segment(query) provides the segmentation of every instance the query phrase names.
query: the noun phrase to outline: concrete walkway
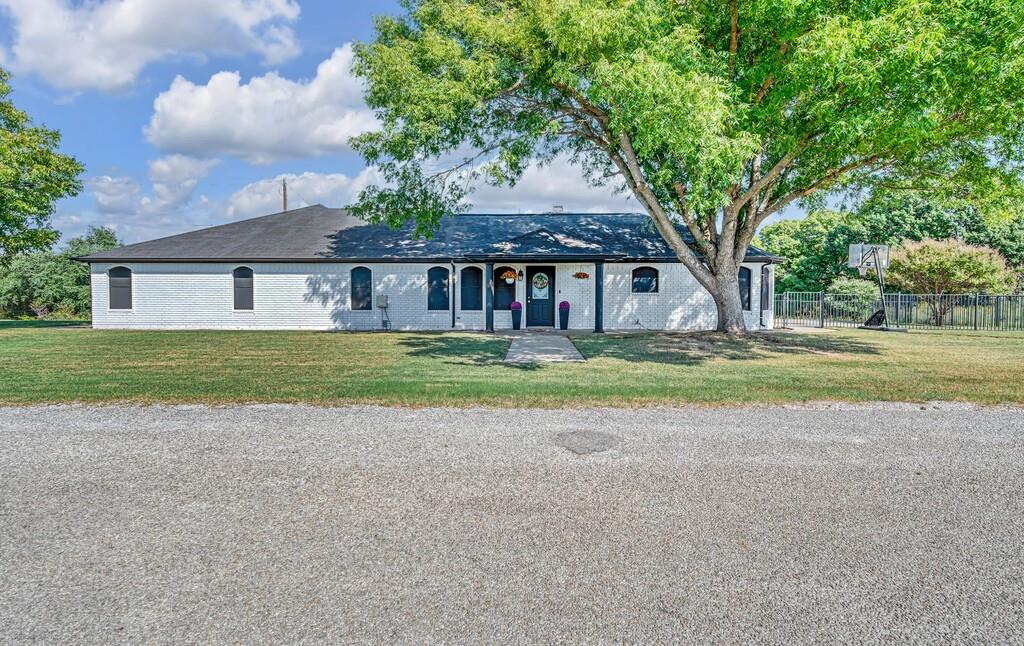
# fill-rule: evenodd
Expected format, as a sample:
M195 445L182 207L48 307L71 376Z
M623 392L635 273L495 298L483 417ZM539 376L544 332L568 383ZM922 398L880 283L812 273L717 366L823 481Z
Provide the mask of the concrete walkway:
M522 331L510 334L512 341L504 361L510 363L572 362L581 362L586 360L566 335L553 332Z

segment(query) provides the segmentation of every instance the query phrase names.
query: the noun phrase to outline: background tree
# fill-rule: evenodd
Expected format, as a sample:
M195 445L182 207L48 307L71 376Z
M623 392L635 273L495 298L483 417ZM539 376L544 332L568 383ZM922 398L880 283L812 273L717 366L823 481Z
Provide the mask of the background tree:
M744 329L737 270L760 223L791 203L848 187L862 188L883 182L927 190L1014 187L1024 136L1024 57L1020 43L1024 22L1019 0L924 2L917 0L546 0L407 0L404 16L378 19L376 41L358 46L354 71L366 80L368 104L375 109L382 128L353 140L367 162L378 166L388 184L363 190L353 212L373 220L398 224L414 218L419 233L429 233L443 215L462 208L473 179L513 185L531 161L568 153L594 183L613 182L636 198L680 260L715 299L719 329L734 332Z
M1003 257L996 250L986 247L969 245L956 240L937 241L926 240L919 242L906 242L892 253L889 268L886 273L887 281L896 288L911 293L929 295L925 299L931 309L934 323L941 326L950 302L941 295L985 292L989 294L1009 294L1015 288L1016 278Z
M1014 268L1024 266L1024 200L1007 214L986 214L976 202L914 192L881 190L875 192L854 211L815 210L802 220L781 221L762 227L755 242L769 252L785 256L789 261L777 269L777 291L819 291L825 289L841 276L854 275L847 267L848 246L853 243L870 242L898 246L905 240L918 241L925 239L957 239L968 243L993 247L1003 254Z
M847 274L847 263L848 245L852 242L861 242L864 237L863 228L857 221L855 214L829 210L816 210L799 220L784 220L764 227L755 240L756 244L770 253L786 257L786 262L776 267L776 288L777 292L794 291L821 291L839 277Z
M83 318L89 316L91 305L90 275L88 266L74 259L79 256L114 248L120 245L112 229L93 227L86 235L71 239L64 251L57 253L48 250L18 254L4 267L0 268L0 313L7 317L68 318Z
M59 199L76 195L82 188L78 178L84 167L73 158L59 153L60 136L57 131L32 126L28 114L17 109L9 99L10 90L7 73L0 68L0 265L17 252L50 248L60 235L47 225Z

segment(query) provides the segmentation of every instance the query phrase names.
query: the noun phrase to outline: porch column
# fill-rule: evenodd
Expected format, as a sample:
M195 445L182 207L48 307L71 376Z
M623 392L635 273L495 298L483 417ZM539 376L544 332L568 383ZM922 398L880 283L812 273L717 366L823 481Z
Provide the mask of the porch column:
M595 261L595 320L594 333L603 333L604 329L603 318L603 310L604 296L603 292L604 286L604 261Z
M485 307L486 329L489 332L494 332L494 299L493 295L494 263L489 261L485 266Z

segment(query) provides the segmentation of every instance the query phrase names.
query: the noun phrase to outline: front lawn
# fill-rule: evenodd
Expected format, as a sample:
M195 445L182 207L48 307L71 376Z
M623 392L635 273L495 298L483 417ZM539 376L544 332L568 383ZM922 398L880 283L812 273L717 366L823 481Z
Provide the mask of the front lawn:
M52 402L304 402L328 405L375 403L392 405L499 406L649 405L656 404L895 400L900 401L955 400L988 403L1024 403L1024 335L962 332L887 334L853 330L766 334L739 340L708 334L631 334L581 335L573 339L589 362L518 367L501 363L508 343L503 338L471 333L390 333L122 331L43 327L0 323L0 403L21 404Z

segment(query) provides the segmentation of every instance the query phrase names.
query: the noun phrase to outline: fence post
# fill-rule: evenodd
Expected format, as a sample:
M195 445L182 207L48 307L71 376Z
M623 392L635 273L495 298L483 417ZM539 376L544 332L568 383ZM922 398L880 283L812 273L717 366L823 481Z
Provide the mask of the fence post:
M788 327L788 311L789 291L783 293L782 300L782 311L783 327L786 328Z
M979 300L980 296L977 292L974 297L973 325L973 330L978 330L978 326L979 322L978 318L979 310Z
M824 329L825 325L824 302L824 291L819 291L818 295L819 317L819 327Z
M898 327L900 319L900 307L902 294L897 292L895 303L895 321L893 325Z
M994 325L996 331L1001 330L1002 324L1002 311L1001 313L1003 296L999 295L1001 296L996 296L995 302L994 317Z

